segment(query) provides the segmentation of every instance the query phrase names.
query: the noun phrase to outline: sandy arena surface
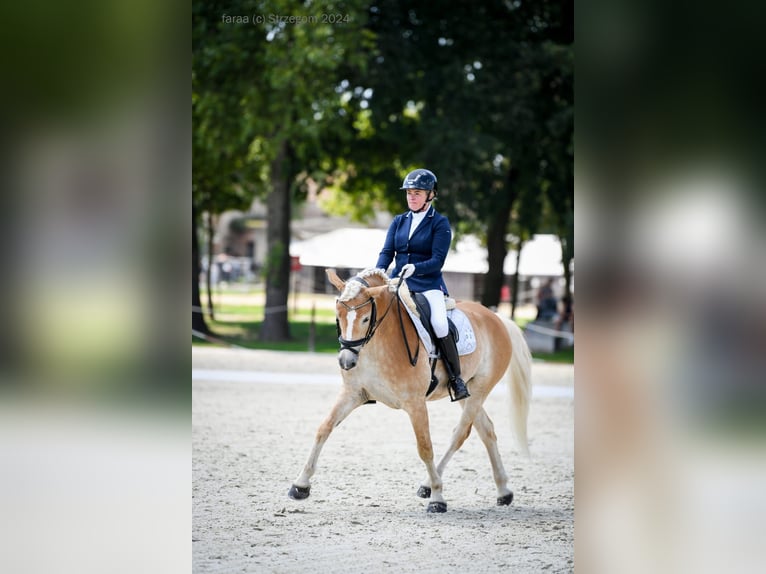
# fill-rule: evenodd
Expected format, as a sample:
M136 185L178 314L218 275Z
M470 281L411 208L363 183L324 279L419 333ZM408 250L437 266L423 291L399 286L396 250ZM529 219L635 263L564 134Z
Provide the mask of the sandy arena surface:
M574 570L574 367L536 362L533 366L534 395L528 424L532 459L519 456L512 438L506 389L499 384L484 405L495 424L501 454L515 497L511 507L495 506L496 492L486 451L475 431L448 465L444 478L445 514L427 514L427 501L414 495L425 474L407 415L379 404L363 406L354 412L332 433L319 460L309 499L290 501L286 492L308 458L315 431L333 404L341 379L334 355L233 350L193 347L193 572L272 572L276 573L389 572L401 573L570 572ZM429 403L432 436L437 460L445 449L460 409L456 404L442 401Z

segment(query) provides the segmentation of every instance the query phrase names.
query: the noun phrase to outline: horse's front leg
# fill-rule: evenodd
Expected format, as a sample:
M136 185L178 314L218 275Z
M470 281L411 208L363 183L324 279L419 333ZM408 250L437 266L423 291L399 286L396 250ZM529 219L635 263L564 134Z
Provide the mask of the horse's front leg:
M442 477L445 469L454 454L459 450L470 435L477 408L482 409L477 399L472 396L465 400L459 403L462 409L461 417L456 427L454 428L449 446L439 462L436 469L439 476ZM422 498L428 498L432 493L433 484L429 475L428 480L421 484L416 494Z
M428 413L425 400L406 409L410 418L416 438L419 456L425 465L428 473L430 485L430 501L426 511L441 513L446 512L447 506L442 494L442 480L434 462L433 448L430 433L430 427Z
M310 493L310 481L316 470L316 464L322 448L333 429L339 425L352 411L363 403L365 399L360 393L351 391L344 387L338 397L329 414L321 424L317 431L314 444L304 469L294 482L288 492L288 497L297 500L306 499Z

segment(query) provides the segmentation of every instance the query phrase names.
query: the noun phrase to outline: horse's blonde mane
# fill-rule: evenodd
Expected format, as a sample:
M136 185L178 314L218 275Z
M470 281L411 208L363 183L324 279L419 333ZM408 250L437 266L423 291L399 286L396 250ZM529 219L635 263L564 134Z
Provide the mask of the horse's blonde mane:
M358 296L363 286L362 284L356 281L347 281L343 292L339 298L340 301L348 301ZM386 273L383 269L375 268L368 268L355 275L361 279L367 279L371 277L377 277L381 279L383 285L387 285L390 280Z
M400 280L404 283L403 287L405 288L399 290L399 296L402 301L416 316L420 317L417 307L414 300L411 295L405 280Z

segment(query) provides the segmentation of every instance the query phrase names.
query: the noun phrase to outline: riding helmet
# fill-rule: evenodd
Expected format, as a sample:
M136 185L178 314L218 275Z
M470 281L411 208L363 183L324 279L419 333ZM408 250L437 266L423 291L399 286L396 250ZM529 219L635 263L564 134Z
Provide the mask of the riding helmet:
M419 189L437 192L437 179L434 173L426 169L416 169L407 174L403 181L400 191L411 189Z

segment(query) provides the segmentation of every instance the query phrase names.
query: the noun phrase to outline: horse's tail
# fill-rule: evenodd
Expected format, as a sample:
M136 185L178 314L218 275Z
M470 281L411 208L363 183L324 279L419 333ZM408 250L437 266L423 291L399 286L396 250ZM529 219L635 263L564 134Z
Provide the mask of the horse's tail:
M522 331L514 322L505 317L498 315L505 325L511 340L512 348L512 356L505 377L510 397L510 403L512 426L518 445L523 454L529 456L527 429L527 422L532 392L531 371L532 359L530 351Z

